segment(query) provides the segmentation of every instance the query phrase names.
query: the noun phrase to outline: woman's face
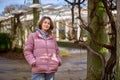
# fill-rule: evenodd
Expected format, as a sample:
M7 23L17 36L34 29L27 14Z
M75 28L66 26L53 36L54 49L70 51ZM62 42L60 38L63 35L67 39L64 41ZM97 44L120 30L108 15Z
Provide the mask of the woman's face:
M45 31L49 30L50 26L50 20L49 19L45 19L42 24L42 30Z

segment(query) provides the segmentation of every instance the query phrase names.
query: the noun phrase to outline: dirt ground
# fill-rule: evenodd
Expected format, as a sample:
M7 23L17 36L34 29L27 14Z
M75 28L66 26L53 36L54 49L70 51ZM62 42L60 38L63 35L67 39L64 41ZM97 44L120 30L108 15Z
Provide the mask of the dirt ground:
M72 54L66 57L62 57L62 61L63 63L61 67L59 67L58 71L57 71L55 76L55 80L85 80L86 76L86 64L87 66L86 54L84 53L80 53L76 54ZM14 60L3 58L0 57L0 80L31 80L31 69L27 62L24 60Z

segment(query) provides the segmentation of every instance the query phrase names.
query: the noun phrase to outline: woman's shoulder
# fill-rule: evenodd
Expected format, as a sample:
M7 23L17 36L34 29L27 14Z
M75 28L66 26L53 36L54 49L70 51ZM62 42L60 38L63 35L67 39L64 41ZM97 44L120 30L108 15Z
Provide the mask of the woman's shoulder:
M53 34L49 34L48 37L52 39L55 39L55 36Z
M29 37L35 37L36 36L36 32L31 32L29 35Z
M37 32L32 32L28 35L32 35L32 36L37 34L35 33Z
M51 35L51 38L55 41L56 41L56 37L53 35Z

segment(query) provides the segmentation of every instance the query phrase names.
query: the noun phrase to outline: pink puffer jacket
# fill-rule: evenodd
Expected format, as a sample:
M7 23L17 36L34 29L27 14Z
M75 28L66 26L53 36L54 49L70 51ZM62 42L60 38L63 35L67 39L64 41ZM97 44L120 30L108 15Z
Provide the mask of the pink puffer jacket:
M61 58L60 58L58 46L54 37L53 36L49 36L46 41L45 39L44 39L41 34L37 31L35 32L30 34L27 41L26 41L24 49L24 55L28 63L31 65L35 62L36 63L36 67L32 67L32 72L37 73L47 73L56 72L58 68L59 65L60 67L61 63Z

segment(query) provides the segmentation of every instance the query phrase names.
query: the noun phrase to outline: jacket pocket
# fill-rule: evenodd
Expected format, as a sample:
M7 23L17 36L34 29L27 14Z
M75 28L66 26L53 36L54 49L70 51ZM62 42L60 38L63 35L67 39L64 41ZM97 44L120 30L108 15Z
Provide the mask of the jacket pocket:
M58 69L59 63L58 61L54 60L50 60L49 63L49 70L52 71L56 71Z

